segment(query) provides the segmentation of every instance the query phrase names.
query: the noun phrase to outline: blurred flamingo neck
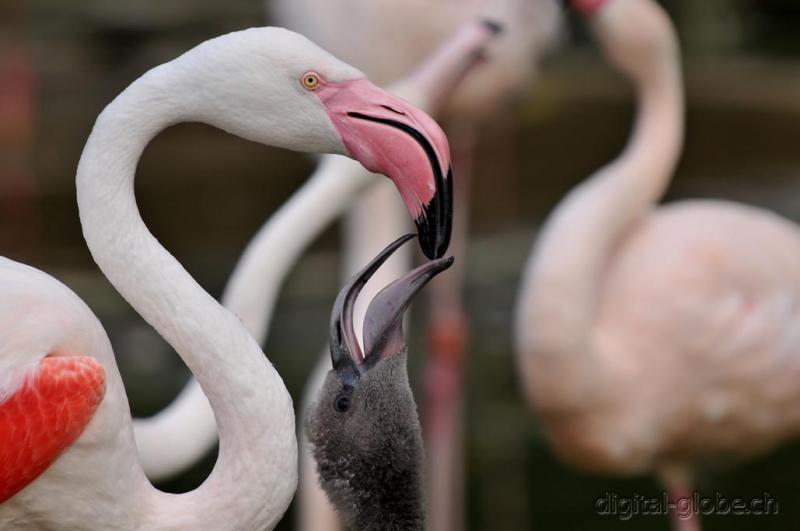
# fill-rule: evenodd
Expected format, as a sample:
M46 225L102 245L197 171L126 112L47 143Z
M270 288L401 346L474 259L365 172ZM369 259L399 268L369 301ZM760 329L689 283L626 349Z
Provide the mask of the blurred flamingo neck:
M407 77L392 87L393 92L401 95L428 113L437 114L444 110L451 98L453 88L458 87L464 78L478 65L485 60L485 51L483 47L493 36L502 32L501 26L489 20L484 20L463 27L438 48L419 66Z
M181 71L169 62L140 78L111 103L98 118L84 150L77 171L77 193L82 229L88 246L99 267L125 299L173 346L200 382L214 410L220 434L220 455L213 473L199 489L181 496L165 495L156 499L154 513L168 522L176 514L191 515L197 529L226 528L259 528L280 518L291 497L296 479L296 444L291 400L280 378L238 320L206 293L149 231L140 217L134 195L135 168L145 147L160 130L180 121L193 119L189 110L180 106Z
M647 63L647 74L637 86L638 108L634 127L627 146L619 157L593 174L588 180L570 192L550 217L542 231L527 272L520 312L520 341L523 348L543 355L584 356L590 351L589 337L595 317L606 268L621 240L648 212L663 193L674 171L683 141L684 109L682 82L677 46L662 56L661 64ZM585 375L591 379L591 363L578 364L590 372Z

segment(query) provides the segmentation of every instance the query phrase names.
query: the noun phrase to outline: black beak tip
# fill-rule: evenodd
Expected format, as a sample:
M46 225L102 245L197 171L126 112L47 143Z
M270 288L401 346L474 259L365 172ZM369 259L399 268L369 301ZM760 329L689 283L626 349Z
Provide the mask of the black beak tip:
M432 260L440 258L447 252L451 240L453 220L453 178L452 171L448 171L448 175L429 204L425 205L422 213L416 218L415 222L418 229L419 241L423 252L427 258Z
M504 27L502 23L493 19L489 18L485 18L481 20L481 21L484 26L492 33L496 35L500 34L504 31Z
M443 257L447 251L449 243L449 227L431 227L426 218L422 217L416 220L416 224L418 229L419 243L424 254L428 259L433 260Z

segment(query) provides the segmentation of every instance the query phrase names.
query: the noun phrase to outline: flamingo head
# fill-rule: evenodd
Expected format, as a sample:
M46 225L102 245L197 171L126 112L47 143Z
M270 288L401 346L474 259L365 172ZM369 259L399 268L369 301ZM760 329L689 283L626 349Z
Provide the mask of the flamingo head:
M678 61L679 51L674 29L668 15L658 3L648 0L570 0L572 6L587 18L597 39L610 63L623 73L640 83L646 83L663 74L663 65L670 65Z
M375 86L358 70L334 57L301 35L281 28L265 27L236 32L204 42L174 61L181 69L179 100L173 102L165 91L161 99L184 112L173 121L202 121L256 142L293 150L346 155L358 161L369 170L386 175L394 182L418 228L420 247L429 258L441 257L448 247L452 224L452 177L448 142L441 128L424 112L406 101ZM154 73L146 74L156 83L165 77Z
M412 271L385 287L369 304L364 323L365 352L360 351L353 328L353 309L358 293L381 264L399 247L414 236L405 236L391 244L348 283L339 294L332 313L330 336L330 346L333 369L329 372L308 417L307 428L322 485L349 526L356 529L383 529L387 528L422 529L424 520L422 484L424 454L418 415L406 372L407 351L402 329L403 314L416 293L432 278L452 265L453 257L434 260Z

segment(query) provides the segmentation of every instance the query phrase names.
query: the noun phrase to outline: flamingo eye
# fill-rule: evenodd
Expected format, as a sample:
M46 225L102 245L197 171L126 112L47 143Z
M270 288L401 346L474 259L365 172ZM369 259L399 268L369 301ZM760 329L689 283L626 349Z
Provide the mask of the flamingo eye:
M337 412L344 413L349 409L350 405L350 400L348 396L344 395L339 395L334 403L334 408Z
M313 91L320 87L320 78L317 73L312 71L313 72L308 72L303 75L301 81L303 86L306 90Z

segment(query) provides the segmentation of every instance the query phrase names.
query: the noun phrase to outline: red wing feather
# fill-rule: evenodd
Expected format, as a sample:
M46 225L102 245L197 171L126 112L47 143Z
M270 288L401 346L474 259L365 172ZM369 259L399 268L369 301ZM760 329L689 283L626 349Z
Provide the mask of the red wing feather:
M105 374L102 365L92 357L46 357L41 362L36 372L29 376L19 389L4 402L0 404L0 503L13 496L43 473L81 434L93 416L103 398L105 391Z

